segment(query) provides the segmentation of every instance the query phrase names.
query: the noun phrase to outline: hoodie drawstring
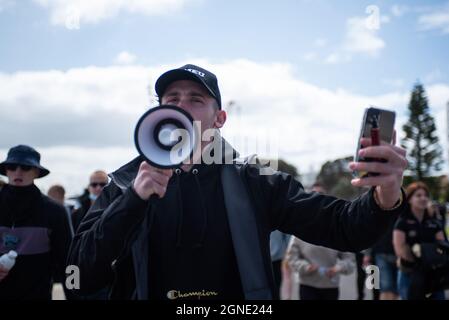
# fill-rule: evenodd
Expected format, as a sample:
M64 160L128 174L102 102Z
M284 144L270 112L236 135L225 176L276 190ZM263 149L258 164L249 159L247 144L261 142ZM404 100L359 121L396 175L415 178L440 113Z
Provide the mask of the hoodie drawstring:
M183 203L181 193L180 183L180 179L181 169L177 168L176 170L175 168L176 181L177 195L179 207L177 231L176 238L176 247L181 247L181 241L182 233L181 235L182 230L183 218Z
M193 168L192 172L193 176L198 188L200 200L202 208L202 210L204 221L201 233L200 241L193 247L201 247L203 246L206 232L208 223L206 206L205 203L204 197L202 192L200 183L198 177L198 170Z
M178 221L176 239L176 247L178 248L182 246L182 229L184 214L182 196L181 194L180 177L182 171L178 168L179 169L175 169L176 182L177 188L177 195L179 207ZM204 220L201 232L200 241L193 246L195 248L199 248L203 246L207 229L208 223L207 212L206 208L205 201L201 188L200 182L198 176L198 169L192 169L192 174L196 184L199 192L199 196L202 209L203 219Z

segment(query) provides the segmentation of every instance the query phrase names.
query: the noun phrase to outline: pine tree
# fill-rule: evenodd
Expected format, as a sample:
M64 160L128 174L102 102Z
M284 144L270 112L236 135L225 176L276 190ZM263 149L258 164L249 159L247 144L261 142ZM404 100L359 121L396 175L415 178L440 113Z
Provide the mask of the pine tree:
M442 155L442 151L437 134L435 122L430 112L427 99L424 88L420 83L417 83L412 90L411 97L408 107L409 115L409 121L402 127L405 133L405 137L402 141L402 146L407 149L409 165L408 169L413 177L421 181L423 177L428 176L434 171L440 171L443 162Z

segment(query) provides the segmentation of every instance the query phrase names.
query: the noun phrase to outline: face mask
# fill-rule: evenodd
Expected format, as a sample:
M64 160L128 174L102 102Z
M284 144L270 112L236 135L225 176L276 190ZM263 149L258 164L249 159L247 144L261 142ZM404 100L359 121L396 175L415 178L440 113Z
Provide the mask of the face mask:
M94 194L90 193L89 195L89 199L92 201L95 201L96 200L98 196Z

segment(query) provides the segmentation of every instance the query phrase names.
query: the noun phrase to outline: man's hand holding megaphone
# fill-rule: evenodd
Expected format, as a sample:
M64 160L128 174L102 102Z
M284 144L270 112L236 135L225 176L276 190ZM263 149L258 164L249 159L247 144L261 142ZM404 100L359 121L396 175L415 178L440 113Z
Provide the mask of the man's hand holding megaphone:
M156 195L160 198L164 197L168 182L173 173L173 168L177 168L181 166L183 161L191 157L197 144L197 139L199 136L195 134L193 119L189 113L179 107L171 105L162 105L148 110L139 120L135 130L135 144L138 151L144 160L140 165L138 172L133 184L134 189L140 198L144 200L149 200L152 195ZM180 138L184 132L184 139Z
M140 164L138 172L133 184L133 188L139 197L144 200L148 200L154 194L159 196L159 198L164 197L167 187L168 182L171 177L173 173L173 169L160 169L152 166L145 161Z

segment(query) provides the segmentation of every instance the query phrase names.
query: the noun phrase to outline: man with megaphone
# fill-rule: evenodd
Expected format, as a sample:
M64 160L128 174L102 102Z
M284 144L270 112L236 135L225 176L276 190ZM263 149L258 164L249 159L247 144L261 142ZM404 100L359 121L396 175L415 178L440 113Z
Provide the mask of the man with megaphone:
M316 193L306 193L301 183L284 173L273 171L269 175L260 173L261 166L248 158L242 161L237 161L237 152L226 147L213 149L215 163L171 163L168 150L173 147L172 134L177 129L186 130L192 137L196 134L189 121L201 121L201 134L209 129L219 130L226 122L226 113L221 108L221 98L216 76L209 71L194 65L187 65L161 74L155 85L162 106L149 110L136 127L136 145L141 155L111 174L111 180L82 222L74 238L70 252L69 263L80 267L80 291L87 294L109 286L111 299L276 299L280 294L275 290L269 246L269 234L277 229L313 244L329 247L341 251L360 251L373 245L404 208L402 185L402 175L406 166L405 151L393 145L370 146L370 141L363 141L365 156L387 159L387 162L351 163L351 170L364 170L382 172L379 176L353 180L355 186L371 186L370 190L352 202ZM212 143L208 140L187 145L189 159L197 160L193 148L205 152ZM213 141L228 144L216 134Z

